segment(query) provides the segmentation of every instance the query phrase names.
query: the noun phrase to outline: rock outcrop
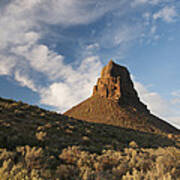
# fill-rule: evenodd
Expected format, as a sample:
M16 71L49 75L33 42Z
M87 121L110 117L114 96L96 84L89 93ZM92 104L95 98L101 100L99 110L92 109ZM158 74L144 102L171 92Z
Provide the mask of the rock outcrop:
M105 124L110 124L116 126L152 133L159 133L157 134L166 133L174 133L179 131L171 125L157 117L151 114L145 105L141 102L135 89L129 73L126 67L121 66L115 63L111 60L103 69L101 73L101 77L98 79L97 83L94 87L92 96L86 100L79 104L75 106L66 112L64 114L77 119Z
M94 86L93 95L95 95L97 94L103 97L105 97L113 100L120 101L121 98L130 99L138 99L137 96L137 94L133 86L133 84L130 78L130 76L128 71L125 67L115 64L112 60L110 61L109 61L108 65L104 67L101 73L101 78L98 79L97 83L98 84Z
M126 67L118 65L111 60L110 60L108 64L102 69L101 76L102 77L98 78L97 85L94 86L93 92L93 96L99 95L106 98L117 102L120 104L128 105L132 105L136 108L141 108L141 110L146 111L148 111L146 106L139 101L138 95L135 89L134 88L133 83L130 77L130 75Z

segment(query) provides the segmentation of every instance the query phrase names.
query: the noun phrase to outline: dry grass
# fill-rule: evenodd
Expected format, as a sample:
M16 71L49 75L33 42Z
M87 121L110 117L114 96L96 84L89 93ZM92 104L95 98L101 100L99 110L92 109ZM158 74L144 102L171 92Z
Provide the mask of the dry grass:
M133 179L176 179L180 178L180 151L178 146L177 135L159 135L122 128L109 125L87 122L74 119L38 108L38 107L9 100L0 99L0 174L1 180L43 180L52 179L61 180L65 179L86 180Z

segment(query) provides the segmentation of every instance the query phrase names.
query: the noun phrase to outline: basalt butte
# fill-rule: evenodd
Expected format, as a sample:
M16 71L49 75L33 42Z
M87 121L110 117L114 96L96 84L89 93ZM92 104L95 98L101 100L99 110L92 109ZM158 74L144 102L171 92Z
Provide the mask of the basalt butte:
M147 108L147 106L141 102L135 89L133 83L131 79L130 74L126 67L121 66L110 60L108 64L102 69L101 73L101 77L97 79L97 84L94 86L92 96L86 100L79 104L75 106L63 114L71 117L82 120L99 123L108 124L115 126L132 129L145 132L152 133L173 133L179 131L174 127L168 123L152 114Z

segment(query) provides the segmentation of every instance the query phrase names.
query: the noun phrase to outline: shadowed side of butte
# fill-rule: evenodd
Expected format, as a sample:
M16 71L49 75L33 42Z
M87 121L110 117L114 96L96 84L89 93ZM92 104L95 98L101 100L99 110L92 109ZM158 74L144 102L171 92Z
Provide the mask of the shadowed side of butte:
M155 116L151 114L146 105L141 102L135 89L132 81L130 77L130 74L126 67L117 64L110 60L108 64L102 69L101 73L101 77L97 79L97 84L94 86L92 96L86 100L79 104L75 106L63 114L71 117L82 120L106 124L109 124L126 128L134 129L139 131L155 133L161 134L164 133L180 133L179 130L174 127L166 122Z

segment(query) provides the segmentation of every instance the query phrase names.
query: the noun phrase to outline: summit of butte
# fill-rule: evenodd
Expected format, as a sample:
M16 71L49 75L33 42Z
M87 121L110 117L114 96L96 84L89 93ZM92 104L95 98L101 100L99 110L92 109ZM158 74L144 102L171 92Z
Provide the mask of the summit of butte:
M102 69L101 73L101 77L97 79L97 84L94 86L92 96L86 100L75 106L63 114L81 120L100 123L105 124L109 124L115 126L132 129L145 132L156 133L160 134L165 133L175 133L179 131L176 128L159 118L151 114L146 105L141 102L135 89L132 81L130 77L130 74L126 67L121 66L110 60L106 66Z

